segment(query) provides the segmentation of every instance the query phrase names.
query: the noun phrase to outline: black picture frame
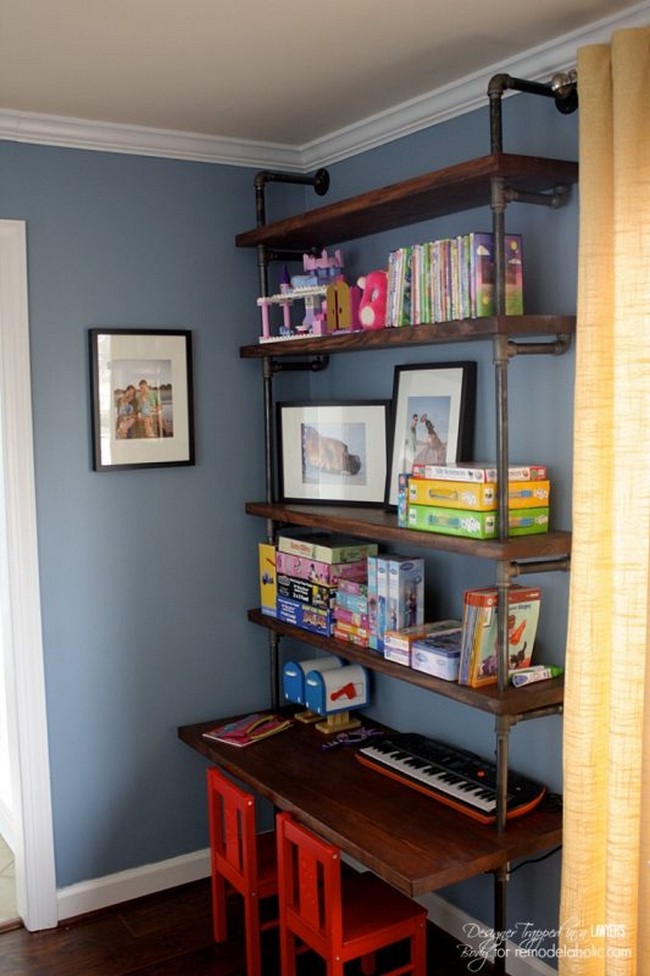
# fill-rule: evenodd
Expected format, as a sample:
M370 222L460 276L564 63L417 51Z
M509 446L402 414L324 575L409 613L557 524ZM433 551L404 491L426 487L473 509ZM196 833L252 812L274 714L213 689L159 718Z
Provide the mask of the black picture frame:
M385 504L390 511L397 507L399 474L411 471L413 463L447 464L472 458L475 420L477 363L473 361L401 365L395 367L391 419L390 463L386 485Z
M91 328L89 334L91 401L92 455L93 470L100 472L137 468L195 465L194 447L192 351L191 331L186 330L162 330L115 328Z
M366 400L362 401L343 401L279 402L276 407L279 493L281 501L355 505L383 506L386 482L388 431L390 400Z

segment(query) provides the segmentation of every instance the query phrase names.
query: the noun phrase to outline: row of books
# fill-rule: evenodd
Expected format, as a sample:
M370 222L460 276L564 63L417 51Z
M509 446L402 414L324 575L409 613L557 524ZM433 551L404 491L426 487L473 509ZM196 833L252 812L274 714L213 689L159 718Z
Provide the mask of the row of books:
M398 493L398 523L403 527L477 539L497 538L499 531L499 499L496 469L487 465L441 465L415 464L411 472L400 475ZM510 466L508 485L508 529L511 536L546 533L549 527L550 495L551 485L545 464Z
M473 232L468 234L397 248L389 254L386 327L398 327L495 315L494 296L494 238L491 232ZM523 251L521 235L505 235L505 313L509 315L523 315Z

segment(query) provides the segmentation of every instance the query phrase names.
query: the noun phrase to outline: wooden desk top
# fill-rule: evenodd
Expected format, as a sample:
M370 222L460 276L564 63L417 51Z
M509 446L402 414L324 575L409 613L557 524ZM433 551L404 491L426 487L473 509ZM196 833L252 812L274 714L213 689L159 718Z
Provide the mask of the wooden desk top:
M561 812L546 806L509 823L504 836L457 812L362 765L354 757L354 745L322 750L326 737L312 726L296 722L291 728L242 749L204 738L202 733L228 719L216 720L178 728L179 739L248 785L280 809L292 812L295 817L397 888L413 897L500 867L510 861L549 850L561 843Z

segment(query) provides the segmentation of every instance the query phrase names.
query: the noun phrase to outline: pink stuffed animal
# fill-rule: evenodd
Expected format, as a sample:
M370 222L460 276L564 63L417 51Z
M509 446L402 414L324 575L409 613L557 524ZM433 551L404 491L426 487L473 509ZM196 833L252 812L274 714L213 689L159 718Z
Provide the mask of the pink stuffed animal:
M378 270L371 272L357 280L357 285L363 290L358 312L361 329L380 329L385 327L386 317L387 290L388 280L387 271Z

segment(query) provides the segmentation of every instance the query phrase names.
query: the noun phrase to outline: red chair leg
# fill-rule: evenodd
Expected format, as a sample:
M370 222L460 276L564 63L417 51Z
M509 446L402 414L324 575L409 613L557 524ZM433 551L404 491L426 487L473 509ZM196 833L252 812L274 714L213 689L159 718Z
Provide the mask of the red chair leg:
M247 976L261 976L260 922L259 915L259 906L257 897L246 897L244 901L245 913L245 928L247 971Z
M212 902L213 924L213 934L215 942L219 942L226 941L227 935L226 885L222 876L213 872L212 879Z
M423 923L418 926L414 939L413 937L411 949L413 962L413 970L414 976L426 976L426 925Z
M281 976L296 976L296 939L294 935L284 927L280 926L280 940Z

